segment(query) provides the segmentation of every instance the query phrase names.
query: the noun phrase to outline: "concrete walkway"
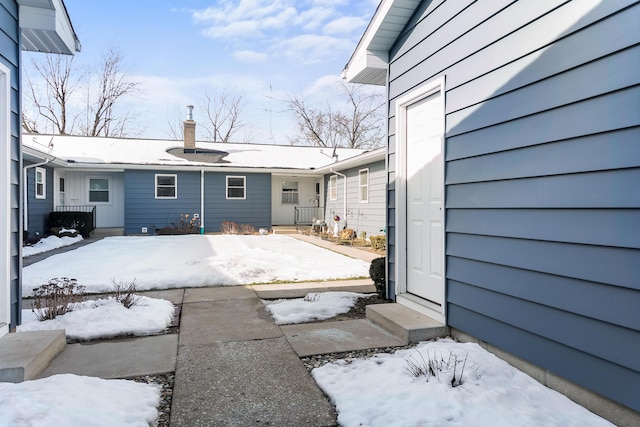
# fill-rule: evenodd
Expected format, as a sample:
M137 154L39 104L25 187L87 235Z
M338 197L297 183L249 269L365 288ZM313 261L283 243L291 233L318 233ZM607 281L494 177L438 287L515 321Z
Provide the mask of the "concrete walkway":
M144 292L149 296L168 299L180 308L179 334L135 338L84 344L70 344L40 376L44 377L59 373L71 373L109 378L120 378L176 371L171 416L171 426L337 426L336 415L330 403L300 361L301 356L362 349L403 345L403 341L365 319L282 326L277 326L268 314L261 299L299 297L311 292L350 290L357 292L376 292L370 279L357 280L266 285L196 288ZM368 260L380 255L345 246L334 245L331 249L351 256ZM301 236L327 244L332 244L318 239Z

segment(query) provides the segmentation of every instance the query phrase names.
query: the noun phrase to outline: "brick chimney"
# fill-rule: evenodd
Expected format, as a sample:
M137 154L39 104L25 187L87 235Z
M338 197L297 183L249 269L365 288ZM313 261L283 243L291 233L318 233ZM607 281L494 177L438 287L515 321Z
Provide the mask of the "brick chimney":
M187 118L184 122L184 153L196 153L195 136L195 132L196 124L193 118L193 105L187 105L188 113Z

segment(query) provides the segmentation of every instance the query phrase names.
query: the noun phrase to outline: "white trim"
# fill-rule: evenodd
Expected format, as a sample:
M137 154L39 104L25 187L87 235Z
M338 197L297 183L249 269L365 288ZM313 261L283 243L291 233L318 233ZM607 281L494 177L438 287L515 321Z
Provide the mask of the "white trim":
M231 200L246 200L247 190L246 176L235 176L229 175L227 176L226 177L226 189L225 193L226 195L226 199ZM229 197L229 178L242 178L243 180L243 197ZM233 187L230 188L240 188L242 187L235 186Z
M156 173L154 179L155 186L154 189L154 193L155 199L177 199L178 197L177 192L178 194L178 178L177 174L160 174ZM174 196L158 196L158 177L174 177ZM171 187L167 185L166 187ZM203 173L201 170L201 174Z
M11 260L11 185L11 145L12 141L10 128L11 108L11 91L10 82L11 70L4 65L0 63L0 173L2 177L0 181L0 272L0 337L8 333L11 320L11 288L10 284L11 280L10 272Z
M103 176L87 176L87 199L88 204L93 205L111 205L113 201L112 198L112 191L111 178ZM108 200L107 202L95 201L91 201L91 191L92 193L91 184L91 180L107 180L107 188ZM96 191L103 191L101 190L93 190Z
M399 303L415 302L424 308L424 313L435 320L445 323L446 315L446 264L444 255L442 262L444 296L442 305L438 310L435 305L419 298L407 294L407 268L406 257L401 248L407 248L406 198L407 186L406 158L405 151L407 146L403 142L406 138L406 111L407 107L429 96L439 92L442 97L443 113L443 120L445 115L445 78L442 76L423 85L403 96L396 101L396 109L395 113L396 121L396 180L395 203L396 209L396 226L395 237L397 250L395 257L396 267L395 271L396 297ZM445 234L446 224L443 224L442 247L446 255ZM442 158L444 163L445 138L442 137ZM443 209L445 205L445 192L443 187ZM414 304L409 303L410 307L415 309ZM443 175L446 169L443 167Z
M329 200L333 201L338 200L338 192L337 175L331 175L329 179ZM335 193L334 191L335 188Z
M41 167L36 167L34 171L34 195L35 199L46 199L47 189L47 170ZM42 195L38 191L38 173L42 178Z
M365 169L360 169L358 173L358 197L359 203L368 203L369 201L369 189L370 173L369 168L363 168ZM362 184L361 179L361 174L366 171L366 184L364 185ZM366 187L366 199L362 199L362 188L363 188Z

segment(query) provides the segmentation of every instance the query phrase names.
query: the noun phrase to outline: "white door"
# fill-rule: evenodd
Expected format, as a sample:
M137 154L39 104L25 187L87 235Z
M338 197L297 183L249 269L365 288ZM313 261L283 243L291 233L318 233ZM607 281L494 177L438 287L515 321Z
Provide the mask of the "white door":
M442 95L440 91L406 106L406 154L406 168L407 178L406 185L407 263L407 292L441 306L444 299L444 249L443 162L444 112Z

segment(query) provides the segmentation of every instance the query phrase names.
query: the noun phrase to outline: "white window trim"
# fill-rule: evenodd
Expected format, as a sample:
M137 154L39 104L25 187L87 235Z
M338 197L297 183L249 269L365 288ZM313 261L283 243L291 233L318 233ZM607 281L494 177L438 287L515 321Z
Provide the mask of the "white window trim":
M46 169L40 167L36 167L34 171L34 190L36 199L46 199L47 187L47 179ZM37 178L39 172L42 177L42 187L43 191L41 195L38 192L38 182Z
M281 189L280 194L281 192L280 201L281 205L288 206L294 205L298 205L299 203L300 191L300 181L295 180L282 180L281 183ZM284 184L287 182L293 182L297 183L295 191L289 191L285 192L284 189ZM283 199L285 198L285 194L290 195L295 194L296 196L296 201L294 202L284 202Z
M226 176L226 189L225 191L226 199L231 200L246 200L247 191L247 187L246 176ZM229 179L231 178L242 178L243 180L243 197L229 197ZM237 187L234 186L230 188L239 188L241 187Z
M368 203L369 201L369 176L370 172L368 167L364 169L360 169L358 175L358 191L359 203ZM361 182L361 174L366 171L366 184L363 185ZM361 192L363 187L366 187L366 199L361 198L363 192Z
M331 175L329 179L329 200L333 201L338 200L338 188L337 175ZM334 188L335 190L335 195L334 192Z
M9 324L11 320L11 274L11 239L11 195L12 191L11 170L12 166L11 153L12 138L10 129L11 111L11 70L0 62L0 170L3 177L0 181L0 258L0 337L9 333Z
M178 197L178 178L177 174L155 174L154 181L155 185L154 186L154 191L155 199L159 199L163 200L170 199L177 199ZM174 188L175 186L174 196L159 196L158 193L158 178L161 177L173 177L174 179Z
M87 203L93 205L108 205L112 204L112 185L110 177L100 176L91 176L87 178ZM108 183L108 190L107 188L109 198L109 202L101 202L91 201L90 195L92 190L91 191L90 181L93 179L97 179L104 180L106 179Z

